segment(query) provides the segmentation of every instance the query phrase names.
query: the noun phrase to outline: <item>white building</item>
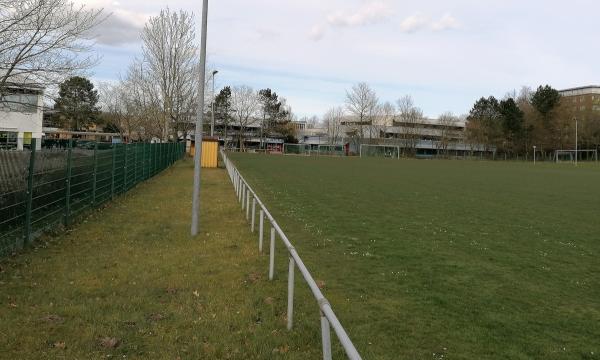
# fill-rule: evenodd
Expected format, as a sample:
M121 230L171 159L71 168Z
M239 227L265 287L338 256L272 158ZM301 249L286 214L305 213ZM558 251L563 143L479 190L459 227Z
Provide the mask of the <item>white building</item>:
M11 85L7 85L8 93L0 99L0 149L12 149L21 150L31 146L31 139L36 139L36 148L40 149L43 132L42 128L43 124L43 88L35 86Z
M417 156L432 156L442 152L460 155L486 152L481 145L473 144L466 144L465 135L466 122L460 118L450 123L445 123L437 119L422 118L412 123L404 123L397 120L389 119L386 124L382 121L376 121L377 125L366 123L362 125L348 116L337 128L337 140L331 139L326 128L318 128L298 130L298 138L300 143L309 146L313 149L317 149L319 145L331 144L336 145L345 145L350 153L358 153L360 144L384 145L397 146L403 149L410 149L415 152Z

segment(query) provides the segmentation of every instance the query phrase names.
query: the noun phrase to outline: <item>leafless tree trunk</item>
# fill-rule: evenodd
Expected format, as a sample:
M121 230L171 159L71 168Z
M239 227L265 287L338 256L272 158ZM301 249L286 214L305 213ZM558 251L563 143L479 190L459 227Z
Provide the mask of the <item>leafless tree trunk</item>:
M150 19L142 31L143 51L143 60L149 80L154 86L152 87L156 93L156 98L160 99L162 140L168 140L170 136L176 139L181 131L185 134L189 128L196 104L197 90L196 82L198 71L196 56L197 48L195 41L194 20L193 15L183 11L176 13L167 9L161 11L159 15Z
M385 139L388 127L393 126L396 116L396 109L393 104L389 102L385 102L382 106L381 104L380 115L376 122L382 135L381 137Z
M103 20L102 10L89 9L83 6L77 6L67 0L0 0L0 99L9 92L9 87L29 87L34 86L49 89L45 92L49 95L53 93L55 87L64 80L91 67L96 62L96 58L89 54L92 44L91 30Z
M356 118L352 125L353 125L349 132L354 134L355 146L359 147L365 136L364 126L372 124L373 117L378 103L378 99L376 94L367 83L360 83L353 86L351 90L346 92L346 109Z
M330 144L336 144L342 140L342 122L345 116L343 107L334 107L326 112L323 118L323 123L326 129Z
M242 151L245 147L245 133L248 126L253 124L257 121L255 116L257 115L260 105L256 92L249 86L238 86L232 88L232 96L231 98L235 121L239 127L238 140Z
M450 112L448 112L441 115L438 120L439 125L441 126L440 131L440 139L438 143L438 148L444 155L448 155L448 148L451 143L457 138L456 127L459 119Z
M398 118L402 131L401 136L406 147L411 155L415 154L419 139L420 139L419 128L418 124L422 120L423 116L422 110L415 106L411 96L407 95L397 100Z

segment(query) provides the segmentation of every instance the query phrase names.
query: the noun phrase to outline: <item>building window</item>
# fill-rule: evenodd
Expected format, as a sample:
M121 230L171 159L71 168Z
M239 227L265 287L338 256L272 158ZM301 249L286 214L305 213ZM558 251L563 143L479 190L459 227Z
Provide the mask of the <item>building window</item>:
M17 147L18 132L12 132L0 131L0 149L4 150L9 149L9 150L16 149Z
M600 105L594 105L593 107L593 111L600 111Z
M6 111L18 112L29 113L36 113L38 109L38 94L18 93L14 93L12 94L4 95L0 100L0 109Z
M586 106L580 106L579 110L580 108L580 111L585 111L586 110Z

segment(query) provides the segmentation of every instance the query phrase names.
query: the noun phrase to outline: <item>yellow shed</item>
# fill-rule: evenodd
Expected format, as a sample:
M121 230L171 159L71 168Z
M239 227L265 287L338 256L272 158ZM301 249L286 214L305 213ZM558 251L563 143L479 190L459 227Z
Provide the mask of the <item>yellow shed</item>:
M218 168L218 155L219 143L217 139L208 138L204 138L202 142L202 149L201 166L204 168ZM189 148L189 155L193 157L195 152L195 142L192 141Z

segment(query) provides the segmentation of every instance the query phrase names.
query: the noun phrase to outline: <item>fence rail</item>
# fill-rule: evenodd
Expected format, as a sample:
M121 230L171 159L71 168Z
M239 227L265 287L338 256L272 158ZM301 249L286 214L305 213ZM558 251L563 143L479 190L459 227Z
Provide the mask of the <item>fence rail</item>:
M63 224L68 226L74 217L88 209L96 207L131 189L137 184L157 174L185 155L185 143L149 144L145 143L123 144L87 143L82 147L77 147L76 143L70 140L67 149L36 150L35 138L30 150L20 151L0 150L0 259L29 244L44 231Z
M271 225L270 236L269 259L269 281L274 279L275 241L277 233L289 253L288 284L287 329L291 330L293 326L293 318L295 271L297 267L310 289L320 309L320 323L321 327L323 359L328 360L332 359L330 328L333 329L348 358L352 360L360 360L361 357L334 312L331 306L323 294L292 244L281 228L256 193L229 159L222 149L221 156L224 162L238 199L241 204L241 209L245 210L246 218L250 223L252 232L255 232L256 214L256 207L259 206L259 240L259 251L263 252L264 224L265 216Z

